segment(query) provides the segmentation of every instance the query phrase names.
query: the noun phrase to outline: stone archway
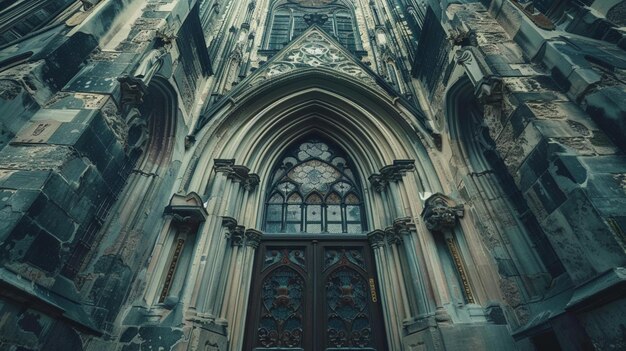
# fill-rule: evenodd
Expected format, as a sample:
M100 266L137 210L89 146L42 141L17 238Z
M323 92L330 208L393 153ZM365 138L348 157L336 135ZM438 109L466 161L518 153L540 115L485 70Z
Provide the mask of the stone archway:
M306 134L321 135L341 147L355 162L355 170L363 179L372 178L371 182L364 185L365 214L370 227L383 229L391 226L397 218L417 217L422 209L410 199L419 199L419 193L439 188L439 180L426 150L420 142L415 142L414 135L423 133L419 114L375 87L367 87L351 78L326 69L305 69L269 86L265 85L242 91L235 95L236 105L217 110L211 121L199 133L193 172L185 183L207 198L207 207L216 213L236 219L236 225L223 228L217 214L213 226L207 220L206 233L221 232L201 242L199 250L215 251L218 255L207 255L224 270L230 266L223 274L205 273L197 281L203 285L197 295L197 309L209 311L217 322L221 319L235 326L231 331L233 348L240 349L244 330L236 327L243 324L251 279L254 249L247 246L246 235L254 233L249 228L262 228L262 206L265 183L270 176L272 166L289 145ZM387 338L390 348L399 348L403 320L417 313L406 289L396 289L413 278L398 276L397 272L405 270L397 249L393 257L390 249L384 244L375 256L380 284ZM245 188L246 180L238 176L242 167L257 174L261 181L258 189ZM232 295L226 307L218 297ZM228 263L229 259L243 270L238 272ZM243 237L243 242L233 245L233 238ZM226 170L222 165L224 160L232 160ZM389 255L382 257L382 250L389 250ZM221 285L226 291L216 291ZM424 132L424 141L430 138Z

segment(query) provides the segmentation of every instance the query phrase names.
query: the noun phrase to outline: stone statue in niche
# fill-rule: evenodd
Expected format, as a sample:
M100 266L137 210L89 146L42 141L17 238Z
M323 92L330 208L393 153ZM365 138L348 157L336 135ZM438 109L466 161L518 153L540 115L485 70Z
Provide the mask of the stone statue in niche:
M134 152L143 153L149 137L148 132L148 126L146 120L142 116L138 108L131 107L126 116L126 120L128 128L128 136L126 142L127 155L133 154Z

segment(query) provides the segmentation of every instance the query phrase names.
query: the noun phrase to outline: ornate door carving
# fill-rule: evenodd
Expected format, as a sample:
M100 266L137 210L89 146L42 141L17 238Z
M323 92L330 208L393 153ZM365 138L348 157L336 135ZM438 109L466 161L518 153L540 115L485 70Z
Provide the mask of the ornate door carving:
M265 241L257 252L246 327L246 350L301 350L306 351L329 350L376 350L381 351L385 349L383 321L375 283L375 273L369 247L366 241L311 240Z

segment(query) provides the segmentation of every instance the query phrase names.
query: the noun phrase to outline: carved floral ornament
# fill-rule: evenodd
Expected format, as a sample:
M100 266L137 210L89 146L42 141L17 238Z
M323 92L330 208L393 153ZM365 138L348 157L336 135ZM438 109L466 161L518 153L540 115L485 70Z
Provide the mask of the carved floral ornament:
M313 68L318 67L332 69L361 81L373 87L378 86L373 78L346 53L339 44L332 42L323 31L313 26L299 38L295 41L294 45L288 47L272 60L268 64L264 74L258 76L250 84L255 85L267 80L280 76L301 68Z
M456 225L458 218L462 218L464 214L463 204L458 204L450 198L440 193L436 193L427 199L425 203L424 209L421 215L427 228L432 231L436 232L440 232L453 229Z
M237 220L231 217L223 217L222 221L222 225L226 230L226 236L230 241L231 246L236 247L249 246L254 249L258 248L263 236L263 233L257 230L251 228L247 228L247 229L243 226L238 224Z
M401 245L403 242L403 236L412 234L410 233L415 230L415 225L409 216L395 219L393 225L388 227L384 230L375 230L367 234L368 240L372 248L376 249L385 246L385 242L389 245Z

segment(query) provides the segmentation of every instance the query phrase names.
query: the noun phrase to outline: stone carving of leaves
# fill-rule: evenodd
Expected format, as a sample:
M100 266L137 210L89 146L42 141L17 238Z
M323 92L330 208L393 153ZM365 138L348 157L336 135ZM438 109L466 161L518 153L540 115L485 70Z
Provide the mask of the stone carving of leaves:
M286 62L277 62L269 67L267 73L267 77L271 77L286 73L296 68L293 64Z

